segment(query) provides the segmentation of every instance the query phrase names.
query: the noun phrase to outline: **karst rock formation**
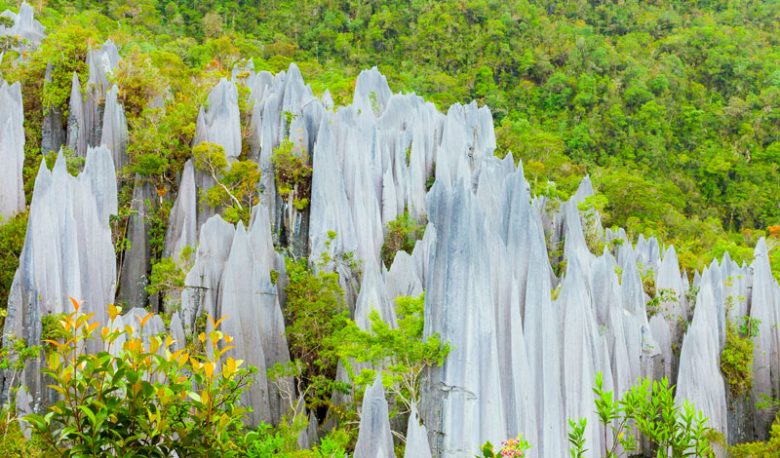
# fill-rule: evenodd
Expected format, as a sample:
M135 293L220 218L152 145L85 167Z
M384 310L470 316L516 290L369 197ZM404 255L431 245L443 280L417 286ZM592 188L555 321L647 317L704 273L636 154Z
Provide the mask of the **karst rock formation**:
M109 42L87 54L88 75L74 75L67 119L43 139L52 151L67 147L86 160L78 176L70 175L63 153L50 168L43 160L32 188L27 233L8 304L3 343L16 337L40 344L43 315L65 311L72 295L104 321L106 304L118 301L127 305L126 324L143 308L174 310L167 330L181 342L193 333L200 315L225 316L224 330L235 337L233 355L258 368L255 383L242 399L253 408L251 421L279 422L287 405L283 392L266 378L266 368L290 360L283 314L284 251L316 264L326 252L331 260L351 252L360 267L360 276L337 263L318 267L338 271L355 321L365 329L372 309L394 326L396 296L425 294L425 336L437 333L453 348L443 364L425 376L421 399L404 422L408 456L472 457L486 440L496 444L521 432L533 445L529 457L568 456L567 418L588 418L589 458L613 438L598 427L592 388L596 373L603 373L605 386L620 396L640 377L669 377L677 386L677 402L692 401L710 420L712 426L732 440L761 437L774 413L752 407L764 395L780 395L780 287L772 276L765 241L757 243L753 264L739 266L727 254L690 278L680 269L674 248L643 237L632 243L623 230L602 229L596 212L580 212L577 206L594 192L588 177L570 200L553 206L547 197L533 196L517 157L495 157L496 142L490 109L475 103L450 106L445 113L415 94L393 93L376 67L359 74L351 105L335 107L329 95L316 96L294 64L277 75L247 67L216 83L199 113L193 146L205 141L222 146L229 161L245 157L260 164L262 194L248 225L229 223L199 200L200 192L215 184L188 162L181 173L165 237L165 255L179 261L188 250L188 270L181 293L159 304L145 292L150 266L148 223L143 216L155 202L155 192L140 178L130 181L134 214L127 230L130 248L116 253L109 220L117 211L118 173L127 163L128 126L111 77L120 59L116 46ZM0 94L0 218L25 211L21 86L2 84ZM747 315L761 320L753 367L753 391L746 402L732 401L719 367L727 317ZM365 390L356 456L392 456L393 441L384 389L379 381ZM313 166L309 207L301 210L279 196L274 181L273 150L289 139L295 153ZM399 252L388 267L379 255L389 223L405 212L428 225L411 253ZM36 363L31 362L22 376L31 410L41 410L52 397ZM650 316L643 278L653 276L656 290L675 296L669 307ZM24 5L13 26L33 44L44 32ZM251 111L242 128L237 87L246 85ZM163 321L155 321L145 332L166 331Z

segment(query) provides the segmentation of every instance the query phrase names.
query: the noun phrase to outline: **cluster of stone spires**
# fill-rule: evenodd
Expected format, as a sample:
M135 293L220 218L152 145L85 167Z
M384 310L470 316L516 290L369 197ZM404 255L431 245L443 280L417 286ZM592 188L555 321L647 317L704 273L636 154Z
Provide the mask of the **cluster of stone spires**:
M282 313L285 280L284 261L273 245L284 243L294 254L318 261L324 251L331 255L354 253L363 274L339 271L355 321L366 330L372 308L391 325L395 324L394 297L425 293L425 335L437 333L453 347L443 366L430 372L407 424L407 456L472 456L485 441L496 443L521 433L534 445L529 456L554 457L567 455L567 418L588 418L587 438L591 456L612 438L597 427L592 386L597 371L604 374L605 386L620 396L640 377L668 378L677 384L677 400L691 400L731 442L764 437L774 413L752 407L763 396L780 394L780 290L770 271L766 242L759 241L752 264L739 266L726 255L689 279L680 269L673 246L663 250L653 238L630 243L623 231L602 230L596 213L581 214L577 207L594 191L586 177L575 195L556 210L545 197L532 197L522 169L510 155L497 159L491 114L486 107L454 105L444 114L415 94L393 94L376 68L359 75L352 105L335 108L328 93L316 98L295 65L276 75L244 68L216 84L199 116L194 144L204 141L220 144L232 161L242 152L237 84L250 88L249 157L262 167L261 202L253 211L249 226L228 224L212 209L199 203L198 192L214 184L188 161L183 170L166 237L166 255L178 260L185 246L197 249L168 330L159 319L144 332L169 332L181 343L194 331L198 315L228 316L223 329L235 337L235 355L259 369L256 381L243 400L254 409L250 421L278 422L289 404L279 388L264 378L267 367L290 360ZM25 244L9 299L4 341L16 336L32 344L40 343L42 315L65 311L68 296L76 297L99 319L105 319L105 305L117 299L131 306L122 323L132 324L150 300L144 291L150 259L146 209L152 189L136 178L129 229L130 249L117 255L111 241L109 215L117 213L117 170L126 163L127 128L122 107L107 79L120 58L111 42L89 53L86 100L76 74L66 132L48 131L42 141L56 149L65 144L87 160L79 177L69 175L62 153L51 171L42 163L34 187ZM23 116L19 84L0 87L0 215L9 216L24 209L21 167L24 155ZM746 399L732 399L719 369L719 357L725 341L726 319L746 315L761 320L754 356L753 391ZM287 138L295 144L294 151L314 164L310 206L302 212L276 193L271 152ZM387 404L380 382L366 389L355 456L391 456L393 448ZM380 251L388 223L404 212L429 223L412 253L398 252L388 270L381 261ZM22 376L30 409L40 410L52 399L35 361ZM656 290L673 294L667 308L648 319L642 275L654 276ZM551 266L552 249L562 244L564 272L557 276ZM591 253L585 233L606 243L603 253ZM300 437L302 446L316 439L316 427Z

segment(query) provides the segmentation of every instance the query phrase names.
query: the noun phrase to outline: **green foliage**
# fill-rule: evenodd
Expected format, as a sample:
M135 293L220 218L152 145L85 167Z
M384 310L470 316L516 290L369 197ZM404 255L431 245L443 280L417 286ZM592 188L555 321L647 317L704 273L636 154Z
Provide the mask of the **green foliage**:
M726 335L726 341L720 356L720 367L732 395L738 397L748 393L752 388L754 340L758 335L759 321L748 316L742 316L736 323L731 320L727 320Z
M338 273L326 271L321 265L316 271L309 268L305 259L297 260L287 258L286 265L288 280L285 290L287 301L283 310L286 324L286 333L294 367L293 373L300 379L303 390L307 392L307 407L316 411L330 405L330 398L334 388L343 391L346 387L339 385L335 380L338 357L336 342L332 337L349 323L349 311L345 302Z
M583 220L583 230L587 246L591 252L598 255L602 255L605 245L603 238L603 234L598 223L598 218L607 216L604 210L608 202L606 197L602 194L597 193L588 197L578 205L578 209L581 213Z
M403 414L419 402L422 377L428 368L441 366L450 350L449 344L442 341L438 333L423 339L424 311L424 294L416 298L410 297L398 297L396 301L397 327L385 322L375 309L369 314L370 330L364 331L351 320L333 336L339 356L356 388L356 392L361 392L375 380L377 370L381 369L384 384L393 399L403 405ZM369 363L374 369L365 368L356 374L353 363Z
M205 142L193 147L194 164L196 168L209 174L216 184L201 194L201 200L210 206L216 208L223 208L223 215L226 221L234 223L241 221L248 225L251 214L251 208L259 201L258 185L260 178L260 171L257 163L249 160L228 162L224 150L220 145Z
M661 289L656 291L655 295L651 300L647 302L646 307L648 318L650 318L660 313L666 320L676 319L680 319L682 318L673 316L671 311L674 305L678 304L679 300L675 291L671 289Z
M729 448L730 456L734 458L776 458L780 449L780 419L776 418L772 425L769 440L765 442L758 442L739 444Z
M297 210L302 211L308 207L311 193L311 187L312 167L308 164L308 160L305 153L299 154L294 151L295 144L289 140L284 140L278 147L274 149L272 157L272 162L274 166L275 180L278 193L283 200L292 199L292 204Z
M248 432L244 437L244 444L242 448L248 458L278 457L283 458L347 458L346 447L349 437L339 430L332 430L311 450L300 450L297 445L300 433L306 429L307 419L299 416L295 420L292 425L284 423L275 429L268 424L262 423L253 431Z
M182 250L180 263L175 262L172 258L163 258L152 265L151 274L149 278L149 283L146 287L146 291L152 295L163 293L166 295L166 302L171 298L175 298L184 286L184 282L189 266L190 260L192 253L192 248L188 246Z
M578 421L571 419L568 420L569 430L568 437L568 441L570 445L569 452L571 458L583 458L588 449L585 448L586 443L585 434L585 430L587 426L587 418L583 418Z
M23 247L27 225L28 214L26 212L15 216L5 221L0 221L0 305L4 311L5 305L7 302L14 276L19 264L19 259Z
M390 267L398 251L404 251L411 254L414 248L416 241L422 239L425 229L425 223L413 219L406 208L403 214L399 215L395 220L389 222L381 250L381 257L386 267Z
M609 458L621 456L629 456L638 449L638 434L647 439L657 452L659 458L686 456L715 457L710 440L714 433L706 424L708 420L689 403L685 402L680 406L674 401L674 391L665 378L657 382L643 377L626 392L621 400L616 400L613 392L604 390L602 374L598 372L593 390L596 400L596 411L602 426L616 439L610 448L606 440L602 456ZM582 432L585 426L584 419L578 423L570 420L570 442L573 446L570 450L572 457L580 457L584 444Z
M243 429L242 416L245 411L238 403L241 394L251 380L251 370L240 369L242 362L226 356L231 338L218 330L219 323L213 323L213 331L199 335L199 341L209 344L209 351L199 354L189 353L184 350L170 351L174 341L170 336L145 336L128 325L121 330L113 324L121 310L109 305L109 324L95 332L102 324L90 321L92 314L81 314L79 303L72 299L74 310L60 320L59 339L48 340L45 374L52 380L50 387L59 394L59 399L49 407L46 414L30 414L25 417L35 435L44 445L44 451L62 456L81 456L111 454L122 456L167 456L174 452L180 456L211 456L214 452L224 456L236 456L241 454L236 441ZM98 342L102 349L95 353L86 352L87 341ZM142 331L153 313L139 320L138 326Z
M77 156L73 150L64 147L61 152L65 160L66 168L69 174L73 176L78 176L81 172L85 164L86 159L85 157ZM47 153L44 157L46 164L49 169L53 169L59 153L54 151Z

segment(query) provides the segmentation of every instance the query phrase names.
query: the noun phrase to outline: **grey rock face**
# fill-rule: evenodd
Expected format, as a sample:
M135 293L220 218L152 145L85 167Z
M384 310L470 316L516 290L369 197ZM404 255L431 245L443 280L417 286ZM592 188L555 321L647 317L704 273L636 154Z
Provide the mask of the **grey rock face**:
M204 142L214 143L223 147L227 158L234 159L241 154L241 130L237 88L234 82L222 79L212 90L209 94L206 107L201 107L197 123L194 145Z
M693 319L684 339L681 352L676 397L677 402L689 401L709 419L708 425L728 437L726 394L725 382L721 374L719 362L721 349L719 337L718 315L723 313L718 308L713 291L713 276L710 271L705 271L697 300Z
M136 177L132 200L130 206L132 211L128 224L127 237L130 242L130 248L125 250L122 265L120 278L119 301L125 303L131 307L145 307L147 299L148 271L150 265L151 253L148 239L150 227L148 222L149 212L153 211L155 203L155 194L150 184Z
M392 435L389 420L388 406L385 397L380 375L378 374L373 385L366 388L361 409L361 417L358 437L353 457L358 458L395 458Z
M255 290L253 286L253 278L252 254L248 237L243 225L239 222L221 279L219 316L225 318L221 329L227 334L234 337L235 348L229 352L236 358L245 360L246 364L259 368L252 385L242 396L242 401L253 409L247 420L248 424L255 424L260 421L271 422L271 416L268 395L268 382L265 375L267 369L260 326L257 326L263 318L256 307Z
M431 458L432 456L428 439L427 429L422 425L415 405L412 409L409 415L406 437L406 441L404 458Z
M41 153L45 154L54 151L58 151L65 144L67 132L64 123L63 114L61 108L57 107L50 107L45 113L42 128ZM52 66L50 62L47 66L44 81L44 86L51 84L51 78Z
M754 345L753 368L753 396L754 402L759 402L763 395L776 396L780 391L780 352L778 341L778 308L780 296L777 283L772 276L769 261L766 241L762 238L756 246L752 265L753 277L753 284L750 302L750 316L755 319L760 320L758 334ZM767 409L757 411L756 420L756 430L759 437L765 439L768 428L773 419L773 412Z
M121 170L127 164L128 160L126 150L128 135L127 123L123 107L118 101L118 87L114 84L106 95L100 143L110 149L113 154L114 163L117 170Z
M0 165L0 221L13 216L25 209L25 198L22 173L24 160L24 146L25 142L23 126L23 112L21 88L19 82L9 85L3 81L0 87Z
M251 389L244 396L243 401L254 409L248 422L254 424L260 421L278 423L294 403L295 392L292 379L283 378L273 383L266 379L266 370L278 363L284 364L290 361L282 312L276 286L271 283L271 270L276 268L276 256L271 239L271 229L266 208L258 206L253 209L253 218L248 232L240 222L237 229L217 216L211 217L202 228L194 265L187 275L181 301L181 318L184 335L190 335L198 331L194 328L198 315L207 314L217 319L223 318L222 331L234 337L235 350L231 350L231 355L259 369Z
M84 109L84 98L81 91L81 84L78 75L74 72L72 79L72 85L69 103L69 112L67 126L67 146L79 155L83 157L86 153L87 146L86 117Z
M473 453L485 439L497 444L506 436L506 415L502 401L497 343L495 339L496 328L492 297L484 293L490 289L488 258L483 254L489 252L484 216L463 181L451 188L436 183L428 197L429 219L437 231L437 243L430 257L431 275L426 281L425 334L439 333L441 338L452 343L452 351L442 367L433 369L424 398L424 418L432 439L432 451L439 456L460 456Z
M9 18L13 21L13 26L9 28L0 26L0 35L5 36L13 36L21 38L22 42L16 50L32 50L38 47L45 36L44 28L39 22L34 19L34 9L28 4L23 1L18 14L7 10L0 14L1 16Z
M167 257L172 257L174 261L179 262L182 250L186 247L194 248L198 239L199 228L197 224L197 213L198 206L194 167L190 159L185 163L179 184L178 193L169 217L164 254Z
M86 89L86 100L84 106L84 129L79 131L85 138L86 145L91 146L101 145L104 116L104 109L111 84L109 78L116 69L119 63L119 57L118 50L113 41L109 40L99 48L89 50L87 57L88 77ZM111 126L116 129L109 137L119 137L118 126ZM116 113L111 113L112 122L116 117Z
M95 312L94 320L105 322L107 304L113 302L116 273L116 264L108 218L109 214L116 209L116 184L112 161L107 150L95 149L88 154L85 169L78 178L73 177L67 172L64 158L61 153L51 172L42 161L32 199L25 243L9 299L8 314L4 329L4 341L19 336L32 346L41 342L41 316L70 310L69 295L81 301L84 313ZM45 384L36 363L31 363L25 372L22 382L30 389L36 411L47 402Z

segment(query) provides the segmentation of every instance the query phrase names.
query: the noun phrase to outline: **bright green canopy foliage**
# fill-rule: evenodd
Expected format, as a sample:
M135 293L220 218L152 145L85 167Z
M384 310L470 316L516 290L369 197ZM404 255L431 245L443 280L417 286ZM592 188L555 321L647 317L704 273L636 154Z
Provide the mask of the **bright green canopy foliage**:
M475 100L491 107L495 121L499 156L509 153L524 162L526 175L535 192L566 198L588 172L597 190L606 197L602 222L626 227L631 235L654 234L675 245L684 268L697 268L727 251L738 261L751 261L753 244L772 226L780 225L780 50L777 18L780 14L779 2L750 0L571 2L512 0L371 1L277 0L50 0L36 16L46 27L48 39L21 64L7 56L0 67L4 79L23 82L27 157L25 173L28 199L38 166L43 110L60 109L65 120L73 71L86 83L86 50L110 38L118 45L123 62L114 76L128 115L130 165L120 175L131 178L137 174L153 184L162 201L171 200L182 165L190 157L197 113L210 88L242 59L252 59L257 70L281 71L295 61L317 94L328 88L337 103L348 103L359 71L377 64L395 91L415 91L445 111L451 103ZM772 248L773 269L780 273L780 249ZM239 92L242 119L246 119L246 91ZM51 64L51 81L43 84L47 64ZM164 110L148 103L165 97ZM159 219L165 222L168 204L161 205ZM16 2L0 1L0 8L16 8ZM295 201L304 209L307 195Z

